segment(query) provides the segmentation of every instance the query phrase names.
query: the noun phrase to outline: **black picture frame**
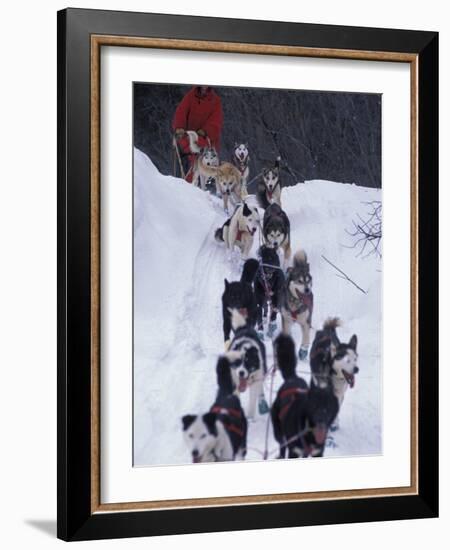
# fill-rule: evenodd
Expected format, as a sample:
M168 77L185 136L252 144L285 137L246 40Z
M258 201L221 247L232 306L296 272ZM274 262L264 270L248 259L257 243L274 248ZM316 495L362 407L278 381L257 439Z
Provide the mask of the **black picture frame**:
M58 361L58 510L57 537L66 540L80 540L267 528L436 517L438 513L438 112L438 33L430 32L243 20L79 9L58 11ZM95 481L92 468L91 365L92 352L91 327L91 71L91 35L105 35L289 46L360 52L400 52L417 56L418 216L418 427L418 490L416 495L273 503L94 513L92 509L92 485Z

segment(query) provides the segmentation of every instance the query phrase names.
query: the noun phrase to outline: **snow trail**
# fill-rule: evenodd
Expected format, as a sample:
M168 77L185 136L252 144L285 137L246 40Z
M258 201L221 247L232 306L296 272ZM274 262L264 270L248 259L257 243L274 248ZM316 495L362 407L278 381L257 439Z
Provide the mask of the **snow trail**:
M220 201L177 178L161 175L147 156L135 148L134 161L134 466L179 464L191 461L182 440L181 415L207 412L214 401L217 389L215 368L218 356L223 350L222 311L221 299L225 279L236 280L240 278L240 262L229 260L225 247L214 241L214 231L227 219ZM314 281L315 308L312 325L318 329L329 315L339 315L345 324L339 330L340 340L348 340L354 332L358 335L361 374L357 376L355 389L348 391L340 415L340 429L332 435L336 447L326 448L327 457L381 453L381 283L380 262L374 258L355 258L355 251L345 247L346 231L357 212L364 213L362 201L379 199L379 190L329 182L314 181L283 189L282 202L291 222L291 236L293 253L302 246L307 252ZM268 415L258 416L249 426L247 460L261 460ZM322 253L362 285L369 294L364 295L346 281L336 276L336 272L321 258ZM298 373L309 383L309 363L298 362ZM270 425L268 447L273 459L277 448ZM273 363L272 343L265 337L269 370ZM281 374L275 373L273 399L281 382ZM298 347L300 330L296 326L292 333ZM265 381L266 398L269 402L270 376ZM241 398L245 410L248 400L247 391ZM255 254L260 240L256 238L251 254Z

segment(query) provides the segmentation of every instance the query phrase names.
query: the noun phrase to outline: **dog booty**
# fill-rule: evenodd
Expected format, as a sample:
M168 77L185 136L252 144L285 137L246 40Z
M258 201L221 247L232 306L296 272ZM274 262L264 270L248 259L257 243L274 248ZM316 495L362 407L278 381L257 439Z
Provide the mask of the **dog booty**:
M257 332L258 338L262 341L264 341L265 337L264 339L264 331L262 330L258 330Z
M298 355L299 359L302 361L306 360L306 359L308 355L308 348L303 346L301 346L299 350Z
M267 334L269 338L272 338L276 330L277 326L277 325L275 321L271 322L270 322L268 326Z
M263 395L261 395L258 404L258 410L260 415L267 414L269 411L269 407Z

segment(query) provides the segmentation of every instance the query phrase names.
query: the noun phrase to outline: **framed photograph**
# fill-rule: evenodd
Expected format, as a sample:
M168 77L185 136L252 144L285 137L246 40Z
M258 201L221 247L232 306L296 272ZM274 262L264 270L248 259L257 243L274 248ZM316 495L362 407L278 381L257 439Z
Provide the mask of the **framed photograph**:
M438 336L437 244L438 182L438 33L431 32L348 27L73 9L58 12L58 536L65 541L431 517L438 515Z

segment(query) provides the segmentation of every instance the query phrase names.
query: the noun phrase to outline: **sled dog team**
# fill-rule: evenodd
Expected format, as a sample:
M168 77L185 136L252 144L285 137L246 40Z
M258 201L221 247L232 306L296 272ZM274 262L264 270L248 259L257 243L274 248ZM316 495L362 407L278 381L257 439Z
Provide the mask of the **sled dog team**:
M337 417L347 389L353 387L358 369L357 338L354 334L348 343L340 342L337 332L339 318L329 318L317 332L310 348L313 307L312 277L306 252L298 249L291 261L290 221L281 206L281 185L279 163L263 170L256 194L259 206L264 209L261 233L263 242L258 251L258 259L248 258L260 221L258 209L246 203L249 153L246 144L237 144L234 150L233 163L220 162L214 150L210 148L200 151L195 164L194 184L198 181L203 190L213 178L217 194L222 196L226 211L231 197L237 202L234 212L214 234L216 241L225 243L229 251L237 247L245 260L240 280L230 282L225 279L222 306L225 353L219 357L216 368L217 380L217 395L209 410L202 414L188 414L182 417L182 428L185 441L193 462L207 462L241 460L246 456L248 425L247 418L255 420L257 404L260 415L270 412L274 436L279 446L278 458L323 457L328 431L337 429ZM269 373L266 356L264 323L267 319L267 337L272 338L276 332L278 315L283 329L273 341L274 369L279 369L283 380L270 409L264 395L264 379ZM297 357L304 363L309 353L310 386L296 373ZM300 325L302 336L298 353L291 333L293 323ZM239 395L247 391L249 395L248 409L244 413ZM280 262L279 250L283 250L283 263Z

